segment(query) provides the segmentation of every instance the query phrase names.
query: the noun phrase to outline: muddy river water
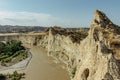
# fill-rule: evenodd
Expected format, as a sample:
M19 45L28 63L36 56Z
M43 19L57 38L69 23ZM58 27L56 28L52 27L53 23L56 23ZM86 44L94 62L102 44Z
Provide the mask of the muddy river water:
M39 47L31 47L30 51L32 54L32 58L26 69L22 71L26 73L25 79L23 80L70 80L68 73L64 68L61 67L64 66L60 63L56 63L53 61L55 60L50 57L48 57L46 53L47 53L43 48Z

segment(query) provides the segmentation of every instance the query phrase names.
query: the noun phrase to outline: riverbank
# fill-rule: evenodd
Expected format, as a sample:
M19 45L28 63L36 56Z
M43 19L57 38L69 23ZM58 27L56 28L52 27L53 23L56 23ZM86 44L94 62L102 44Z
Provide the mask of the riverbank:
M29 51L27 55L28 57L26 59L19 62L11 66L7 67L4 66L0 68L0 73L5 73L12 72L16 70L20 70L25 69L28 65L32 57L32 55Z
M25 75L25 79L22 80L70 80L68 73L63 67L65 65L62 63L57 63L52 57L48 57L47 55L47 51L46 51L42 48L41 47L37 47L29 46L27 45L28 48L30 48L30 53L32 54L31 57L30 57L26 59L24 60L26 61L22 61L8 68L2 69L1 68L0 73L11 73L16 70L17 71L23 73L27 74ZM29 60L30 59L32 60Z

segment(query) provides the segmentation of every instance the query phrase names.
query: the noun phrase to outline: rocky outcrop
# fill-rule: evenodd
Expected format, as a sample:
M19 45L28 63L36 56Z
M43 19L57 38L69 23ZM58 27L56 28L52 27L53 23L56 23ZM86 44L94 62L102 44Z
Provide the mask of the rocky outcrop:
M120 30L119 26L116 25L112 23L104 13L98 10L96 10L94 14L94 18L91 24L91 26L89 31L89 35L85 38L85 37L82 39L76 39L77 42L80 42L78 43L74 43L74 40L71 40L69 36L62 35L65 33L61 29L61 33L52 29L51 28L49 32L48 45L48 51L49 55L50 55L58 59L59 59L65 63L66 63L68 71L69 71L71 78L71 79L78 80L119 80L120 70L119 63L120 55L119 51L120 45ZM82 38L82 36L79 36L79 38ZM67 34L66 32L65 34ZM54 35L55 34L57 35Z
M119 51L120 45L119 41L120 39L119 35L120 33L120 28L116 25L111 22L104 13L98 10L96 10L94 14L94 18L91 24L90 31L89 29L89 34L86 39L85 39L81 42L80 49L79 57L76 59L81 62L78 62L77 65L77 70L75 75L74 80L120 80L120 59L119 61L120 49Z
M58 60L64 62L66 64L66 68L68 71L72 79L74 76L76 71L77 65L77 60L76 58L80 52L79 50L81 42L88 34L87 33L88 29L86 30L87 29L83 29L80 31L73 31L60 28L54 27L55 28L50 28L49 31L48 44L47 48L48 52L48 55L53 57Z
M62 34L58 34L58 32L62 31L60 30L61 31L57 30L54 30L52 27L49 32L48 45L47 49L48 47L48 55L54 57L56 59L61 61L65 63L68 70L71 76L72 76L76 73L74 72L73 72L76 67L76 57L78 53L79 55L79 52L80 40L75 43L72 41L70 36L66 36L66 33L65 36L63 31ZM54 32L59 31L56 33Z

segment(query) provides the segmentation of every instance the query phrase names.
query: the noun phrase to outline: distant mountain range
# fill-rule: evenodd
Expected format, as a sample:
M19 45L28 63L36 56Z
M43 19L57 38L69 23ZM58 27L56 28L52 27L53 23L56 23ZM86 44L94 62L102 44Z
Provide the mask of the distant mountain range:
M21 26L15 25L17 26L7 25L0 25L0 33L21 33L34 32L39 32L47 30L49 27L37 26ZM83 27L81 28L64 28L62 29L70 30L75 31L73 30L78 31L88 31L89 29L90 28ZM59 27L57 26L52 26L55 27ZM59 28L61 28L60 26Z
M37 32L42 31L48 28L49 27L36 26L19 26L5 25L0 25L0 33L14 33L12 32L20 33L33 32Z

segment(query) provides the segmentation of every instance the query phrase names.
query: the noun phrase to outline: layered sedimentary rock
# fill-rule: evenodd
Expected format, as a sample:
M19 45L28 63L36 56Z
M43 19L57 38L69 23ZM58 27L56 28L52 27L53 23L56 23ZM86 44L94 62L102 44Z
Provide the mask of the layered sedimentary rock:
M82 31L78 32L66 31L64 29L60 29L50 28L49 31L48 44L48 48L47 46L48 50L48 55L49 55L55 58L56 59L61 61L65 63L68 71L69 71L71 78L73 78L74 77L77 66L77 58L76 58L80 53L80 49L79 51L81 42L87 35L87 31L85 30L86 31L82 30L85 32L80 32Z
M80 49L79 57L77 58L79 62L77 64L77 70L75 75L74 80L120 80L120 28L116 25L111 22L104 13L98 10L96 10L94 14L94 18L91 24L90 31L89 29L89 34L86 39L85 39L81 42Z

